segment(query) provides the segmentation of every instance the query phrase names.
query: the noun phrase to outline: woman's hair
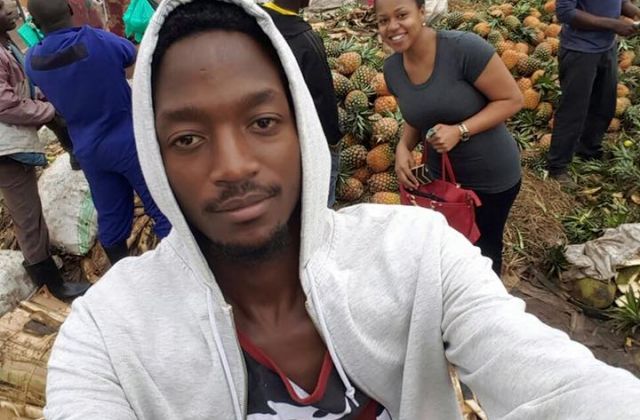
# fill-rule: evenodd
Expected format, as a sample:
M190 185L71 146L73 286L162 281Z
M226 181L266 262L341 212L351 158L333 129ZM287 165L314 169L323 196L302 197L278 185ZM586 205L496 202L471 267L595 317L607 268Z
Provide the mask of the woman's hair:
M218 30L243 33L258 43L262 48L272 59L281 74L284 86L288 94L288 83L280 60L274 46L258 24L255 18L249 15L239 6L221 1L201 0L196 0L190 3L178 7L168 15L160 30L151 65L152 75L152 86L155 87L160 65L168 48L176 42L190 36L203 32Z

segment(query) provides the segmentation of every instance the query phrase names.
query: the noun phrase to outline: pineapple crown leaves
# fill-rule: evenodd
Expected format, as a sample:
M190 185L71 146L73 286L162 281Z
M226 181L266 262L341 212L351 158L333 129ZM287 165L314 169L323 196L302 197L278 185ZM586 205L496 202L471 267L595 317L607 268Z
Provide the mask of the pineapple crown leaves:
M640 296L636 296L634 289L630 287L625 294L622 306L612 308L608 313L612 327L615 331L631 335L635 334L637 329L640 328Z
M633 105L628 108L624 116L624 119L626 127L635 134L640 133L640 105Z
M371 122L369 119L373 113L370 109L364 109L359 111L351 113L347 116L346 123L346 132L353 134L357 138L362 141L370 136L372 131Z

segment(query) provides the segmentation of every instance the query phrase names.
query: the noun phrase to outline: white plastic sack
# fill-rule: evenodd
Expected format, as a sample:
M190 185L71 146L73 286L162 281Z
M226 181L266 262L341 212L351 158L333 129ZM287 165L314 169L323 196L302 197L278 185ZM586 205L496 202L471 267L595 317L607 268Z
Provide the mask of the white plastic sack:
M45 169L38 182L38 186L43 207L44 217L49 228L51 244L67 253L81 256L86 255L95 243L97 235L97 213L93 204L88 183L82 171L72 171L69 162L69 155L65 153L59 156L49 167Z
M640 255L640 224L624 224L614 229L607 229L601 237L583 244L568 246L564 256L572 267L562 275L564 280L577 280L585 278L591 278L604 281L613 279L618 269L630 260Z
M13 309L20 301L25 299L33 293L36 288L33 282L31 281L22 265L23 257L21 251L0 250L0 316L1 316Z
M428 22L432 21L445 14L448 12L448 0L425 0L425 11L427 18Z

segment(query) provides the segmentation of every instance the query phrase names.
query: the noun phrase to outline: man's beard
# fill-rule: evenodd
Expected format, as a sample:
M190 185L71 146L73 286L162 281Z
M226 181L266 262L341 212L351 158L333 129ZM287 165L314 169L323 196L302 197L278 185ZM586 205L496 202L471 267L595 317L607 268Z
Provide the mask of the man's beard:
M217 255L221 258L230 262L242 264L254 264L266 261L279 254L291 245L290 229L287 223L278 226L274 229L267 240L261 243L255 244L237 244L206 241L206 249L213 254Z

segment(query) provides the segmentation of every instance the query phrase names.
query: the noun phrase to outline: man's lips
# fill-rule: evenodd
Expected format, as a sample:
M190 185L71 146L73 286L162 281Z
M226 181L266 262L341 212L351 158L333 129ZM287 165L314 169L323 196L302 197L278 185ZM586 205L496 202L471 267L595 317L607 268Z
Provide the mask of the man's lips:
M257 204L269 198L271 198L271 194L264 192L258 193L250 193L245 195L241 197L237 197L229 199L225 201L219 206L214 211L218 213L227 212L232 212L240 210Z

